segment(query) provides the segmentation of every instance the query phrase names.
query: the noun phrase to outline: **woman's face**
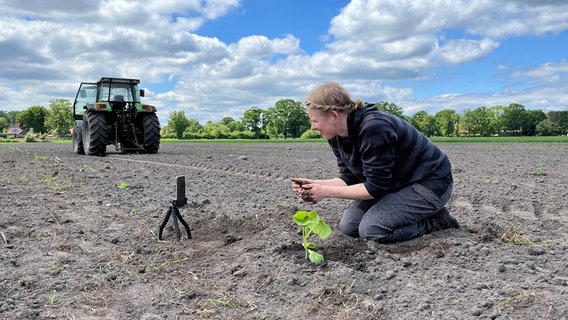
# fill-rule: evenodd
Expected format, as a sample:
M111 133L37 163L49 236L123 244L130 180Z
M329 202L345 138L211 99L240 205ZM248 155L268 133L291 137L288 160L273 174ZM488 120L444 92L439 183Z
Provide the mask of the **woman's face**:
M308 108L307 112L311 122L311 129L317 131L327 140L331 139L337 135L337 126L334 122L334 118L331 112L327 113L320 110L312 108Z

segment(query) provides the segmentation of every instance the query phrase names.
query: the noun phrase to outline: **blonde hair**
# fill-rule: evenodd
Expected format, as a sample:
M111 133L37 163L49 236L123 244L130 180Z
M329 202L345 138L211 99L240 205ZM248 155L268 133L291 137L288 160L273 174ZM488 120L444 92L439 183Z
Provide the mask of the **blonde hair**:
M305 107L310 108L317 109L323 112L328 112L332 110L339 112L349 113L354 110L363 108L363 101L360 99L352 100L348 91L342 86L333 82L329 82L315 89L305 100Z

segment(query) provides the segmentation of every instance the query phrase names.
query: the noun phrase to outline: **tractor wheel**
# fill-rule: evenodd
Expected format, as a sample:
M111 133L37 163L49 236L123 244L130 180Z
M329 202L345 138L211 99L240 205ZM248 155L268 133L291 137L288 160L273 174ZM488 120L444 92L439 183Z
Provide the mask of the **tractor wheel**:
M143 138L144 144L143 146L146 153L154 154L158 152L160 141L160 125L157 117L155 113L150 113L144 115L142 120L144 136Z
M83 142L84 152L88 155L93 155L104 156L106 152L106 148L108 139L108 134L106 126L106 119L104 114L96 112L89 111L85 113L83 120Z
M85 154L84 149L82 137L82 121L77 121L73 129L72 137L73 143L73 152L77 154Z

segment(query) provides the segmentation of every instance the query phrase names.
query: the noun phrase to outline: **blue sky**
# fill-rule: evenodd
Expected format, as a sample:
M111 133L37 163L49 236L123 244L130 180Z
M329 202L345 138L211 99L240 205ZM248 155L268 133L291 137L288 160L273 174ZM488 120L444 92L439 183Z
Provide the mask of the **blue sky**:
M244 37L252 35L263 35L270 38L278 38L290 34L300 39L302 48L306 53L311 54L324 49L324 44L320 38L327 33L329 22L335 16L339 14L341 9L350 2L346 0L310 0L306 1L298 0L247 0L241 2L241 6L232 10L228 15L208 23L201 28L199 34L210 37L216 37L226 43L233 43Z
M202 124L229 116L238 120L244 112L254 106L267 109L281 99L301 101L317 86L327 81L335 81L345 86L353 96L370 102L383 101L397 103L409 116L422 109L431 114L450 108L462 113L465 108L522 103L527 109L566 110L568 105L568 3L563 0L471 0L261 0L100 0L34 0L22 1L0 0L0 110L23 110L33 105L49 106L49 100L56 98L72 99L80 81L94 81L103 76L140 78L147 93L145 102L157 105L160 121L166 125L170 112L183 110L188 118L198 119Z

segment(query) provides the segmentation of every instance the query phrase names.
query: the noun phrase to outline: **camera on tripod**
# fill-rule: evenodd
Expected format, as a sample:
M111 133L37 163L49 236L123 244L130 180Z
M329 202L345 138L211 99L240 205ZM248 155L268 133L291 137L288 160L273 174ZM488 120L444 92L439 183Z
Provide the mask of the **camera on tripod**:
M181 242L181 234L178 221L182 223L186 230L188 237L188 239L192 239L191 232L189 226L182 217L180 213L178 208L184 207L187 203L187 200L185 192L185 176L178 176L176 179L176 199L173 199L165 218L160 226L159 230L158 239L162 241L162 236L163 230L171 215L177 240Z
M185 180L185 176L179 176L177 177L176 178L176 199L174 200L175 204L176 207L180 208L186 205L187 204L187 200L185 190L185 185L186 187Z

